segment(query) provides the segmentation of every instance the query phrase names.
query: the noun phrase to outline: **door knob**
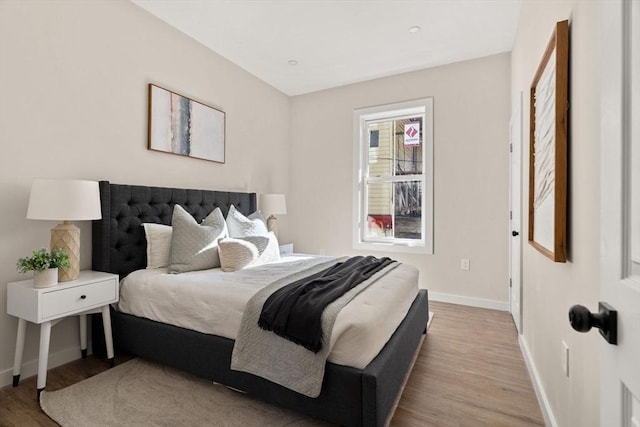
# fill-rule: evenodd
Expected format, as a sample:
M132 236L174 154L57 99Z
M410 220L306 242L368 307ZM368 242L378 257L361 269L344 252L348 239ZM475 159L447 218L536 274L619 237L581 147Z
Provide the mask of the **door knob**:
M519 235L519 232L518 232L514 230L513 232L512 230L512 236L515 237Z
M579 332L588 332L593 327L598 328L600 333L605 339L609 343L613 345L617 345L617 311L608 304L604 302L599 302L599 312L595 314L590 312L589 309L581 305L575 305L570 308L569 313L569 320L573 329Z

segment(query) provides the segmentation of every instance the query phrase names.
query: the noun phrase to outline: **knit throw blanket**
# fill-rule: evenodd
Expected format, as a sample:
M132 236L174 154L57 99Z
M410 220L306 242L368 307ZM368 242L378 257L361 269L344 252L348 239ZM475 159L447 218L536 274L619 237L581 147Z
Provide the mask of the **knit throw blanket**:
M397 267L400 263L384 261L380 263L367 260L364 264L358 260L341 259L308 266L301 271L274 282L257 292L248 302L235 343L232 355L231 369L250 373L264 378L309 397L317 397L320 393L327 358L331 351L329 343L335 321L340 311L346 304L380 278ZM338 279L337 285L342 287L345 292L335 298L328 286L325 296L320 299L327 303L321 313L319 327L321 334L317 351L308 349L292 340L260 327L258 323L266 302L270 296L280 289L297 282L299 286L294 288L318 289L318 283L325 283L324 279L309 285L320 277L333 276L342 269L343 274L337 274ZM363 280L354 285L352 280L344 278L355 275L362 276Z

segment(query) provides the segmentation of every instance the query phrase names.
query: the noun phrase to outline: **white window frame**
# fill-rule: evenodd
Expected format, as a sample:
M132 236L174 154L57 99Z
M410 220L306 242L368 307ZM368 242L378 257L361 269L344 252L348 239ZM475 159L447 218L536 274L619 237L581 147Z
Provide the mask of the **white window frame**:
M353 207L353 248L361 250L426 254L433 254L433 116L433 97L354 110L353 119L354 168ZM423 126L423 170L421 175L400 175L392 177L392 181L420 181L422 186L422 240L396 238L390 237L365 239L367 228L366 208L367 192L367 183L382 181L373 177L368 177L368 165L369 143L367 122L405 117L409 115L414 116L421 114ZM388 176L383 182L389 182Z

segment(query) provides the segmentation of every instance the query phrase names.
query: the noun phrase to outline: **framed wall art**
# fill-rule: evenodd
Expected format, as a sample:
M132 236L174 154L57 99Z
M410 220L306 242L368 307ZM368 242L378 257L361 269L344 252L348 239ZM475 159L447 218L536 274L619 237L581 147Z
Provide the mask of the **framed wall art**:
M148 149L165 152L217 162L225 163L225 113L217 109L152 84L149 85Z
M543 254L556 262L566 262L567 254L567 203L568 93L569 31L567 20L557 23L531 85L530 102L529 211L529 221L528 240L531 245Z

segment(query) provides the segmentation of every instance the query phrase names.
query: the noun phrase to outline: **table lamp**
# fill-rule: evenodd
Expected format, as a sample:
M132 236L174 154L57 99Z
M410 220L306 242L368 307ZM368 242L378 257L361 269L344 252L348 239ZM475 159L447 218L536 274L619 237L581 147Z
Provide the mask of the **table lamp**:
M285 195L283 194L261 194L259 201L259 207L263 214L268 215L267 222L267 226L268 230L274 232L277 238L277 221L276 214L287 214Z
M64 250L68 254L71 267L64 269L59 269L59 281L63 282L77 279L79 275L80 257L80 229L69 221L101 219L101 211L100 198L98 182L94 181L51 179L35 179L32 183L27 214L27 219L64 221L62 223L51 229L50 251L59 248Z

